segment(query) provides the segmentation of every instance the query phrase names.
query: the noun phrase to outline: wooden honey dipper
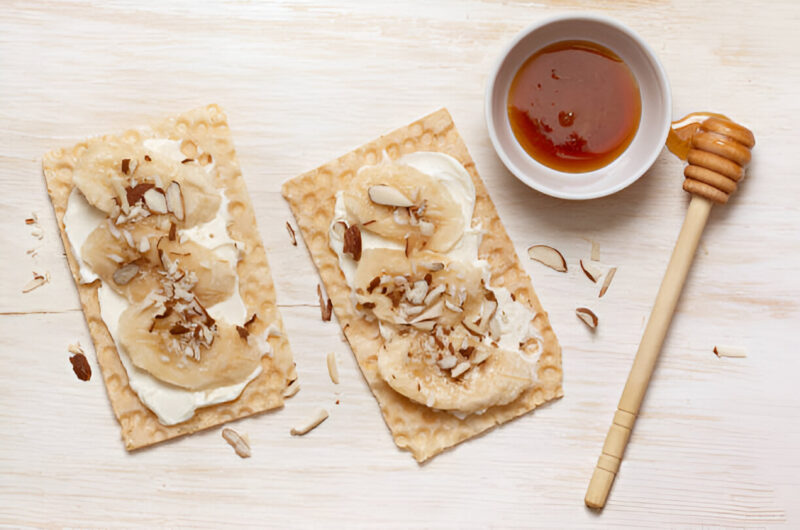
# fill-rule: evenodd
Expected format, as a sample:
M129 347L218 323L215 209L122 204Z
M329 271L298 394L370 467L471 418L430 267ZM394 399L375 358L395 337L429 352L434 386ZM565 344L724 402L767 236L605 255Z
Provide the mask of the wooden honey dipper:
M685 168L683 189L692 194L686 217L668 265L616 411L586 493L585 502L589 508L603 509L619 467L682 289L713 203L725 204L744 175L744 168L751 159L750 149L756 144L752 132L722 116L716 115L672 131L668 147L680 157L687 159L690 164Z

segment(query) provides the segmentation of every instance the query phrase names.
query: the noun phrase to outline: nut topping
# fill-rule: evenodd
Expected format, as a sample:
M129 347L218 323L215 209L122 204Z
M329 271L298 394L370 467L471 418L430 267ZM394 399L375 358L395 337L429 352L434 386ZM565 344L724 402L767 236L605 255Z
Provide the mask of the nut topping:
M167 213L168 210L165 195L154 187L152 187L146 191L143 196L145 204L150 211L154 213L163 214Z
M244 458L249 458L251 455L251 450L247 442L244 437L234 430L226 427L222 429L222 436L228 444L232 446L239 457Z
M547 245L536 245L529 247L528 252L530 259L537 261L559 272L567 272L567 264L562 254L554 248Z
M112 278L116 284L122 286L127 284L136 276L139 271L139 266L135 263L129 263L119 268L113 273Z
M178 221L183 221L185 217L184 201L180 185L180 184L174 181L167 187L166 194L166 209L171 212Z
M386 185L376 185L368 187L368 194L371 201L377 204L393 207L411 207L415 204L412 202L396 188Z
M355 261L360 261L362 250L362 241L360 229L357 225L352 225L345 230L344 235L343 253L350 254Z
M590 329L595 329L598 324L598 318L595 313L588 308L584 307L580 307L576 309L576 316L582 320Z

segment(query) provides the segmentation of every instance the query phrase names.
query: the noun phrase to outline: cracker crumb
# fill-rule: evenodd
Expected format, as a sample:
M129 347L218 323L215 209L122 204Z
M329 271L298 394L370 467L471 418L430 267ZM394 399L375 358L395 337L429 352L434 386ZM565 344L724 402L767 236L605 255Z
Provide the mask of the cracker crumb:
M336 357L334 352L330 352L327 356L327 366L329 374L331 381L335 384L339 384L339 377L338 366L336 361Z
M234 430L226 427L222 429L222 436L231 447L233 447L237 455L242 458L249 458L251 455L251 450L249 445L244 437Z
M306 422L294 427L290 431L290 433L295 436L304 435L316 427L329 417L328 412L323 408L319 408L312 417L309 418Z
M719 358L723 357L738 358L747 358L747 353L745 349L741 347L733 346L715 346L713 350L714 354Z

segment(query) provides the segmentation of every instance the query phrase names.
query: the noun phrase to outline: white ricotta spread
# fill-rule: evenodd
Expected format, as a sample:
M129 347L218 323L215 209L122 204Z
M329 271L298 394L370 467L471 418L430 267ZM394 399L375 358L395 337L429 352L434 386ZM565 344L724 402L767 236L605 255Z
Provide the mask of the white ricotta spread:
M520 352L520 343L530 338L542 338L532 321L536 314L524 304L514 301L506 288L490 286L490 270L488 261L478 258L478 251L482 238L483 232L480 226L472 226L472 220L476 194L470 175L456 159L446 154L437 152L416 152L399 158L393 163L411 166L441 182L460 206L465 220L465 229L461 239L444 255L451 260L469 264L482 270L486 286L494 293L498 303L497 313L494 318L497 323L500 339L497 344L502 349L519 352L524 359L534 364L538 361L538 355L530 356ZM349 286L353 288L358 263L343 251L343 236L334 229L334 225L341 221L349 225L356 221L348 215L341 190L336 196L334 216L329 231L329 245L337 255L341 269ZM386 248L403 249L399 244L363 230L361 234L362 240L362 249ZM491 339L487 337L484 342L490 343Z
M237 384L203 391L192 391L163 382L133 365L127 353L118 341L118 324L120 315L129 305L127 300L105 284L101 284L98 293L102 318L114 340L121 360L127 372L130 385L145 405L156 414L162 424L173 425L190 419L197 408L234 400L239 396L248 383L261 373L260 366L243 381ZM83 244L94 229L106 220L106 214L89 204L77 187L71 191L63 221L73 255L80 266L80 283L88 283L101 279L83 260L80 254ZM242 243L231 238L226 227L232 219L228 210L229 200L222 191L220 207L214 219L206 223L177 232L181 242L190 240L211 250L221 259L229 262L235 269L244 248ZM238 273L233 293L228 299L206 309L212 318L241 326L248 318L247 310L239 291ZM161 139L148 139L143 142L145 147L178 162L186 158L180 151L180 141ZM263 336L255 338L266 354L271 353L266 337L271 334L268 330ZM212 170L210 164L205 170Z

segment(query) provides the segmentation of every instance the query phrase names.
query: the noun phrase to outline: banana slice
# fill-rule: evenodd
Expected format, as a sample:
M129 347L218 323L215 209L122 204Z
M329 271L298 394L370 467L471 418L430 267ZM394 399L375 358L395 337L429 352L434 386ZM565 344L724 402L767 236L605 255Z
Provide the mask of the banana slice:
M192 292L206 308L230 298L236 285L236 273L233 265L218 258L214 252L189 240L181 244L177 241L170 241L157 219L147 218L121 228L104 222L90 234L81 249L82 259L114 290L133 302L143 301L149 294L161 289L162 275L157 272L164 270L162 255L175 262L180 270L193 272L197 279ZM129 272L130 276L118 272L124 269Z
M235 327L222 322L215 323L216 333L210 347L201 347L198 361L186 356L179 345L178 336L174 332L177 321L172 315L159 320L156 326L152 327L160 308L148 300L128 307L120 316L118 338L134 365L163 381L189 390L201 390L234 384L245 380L258 366L262 354L238 333Z
M482 362L475 364L461 356L452 369L443 369L435 358L448 355L448 351L437 346L429 334L412 333L404 336L396 335L382 346L378 353L378 370L381 377L397 392L416 402L431 408L470 414L484 410L490 407L509 403L514 400L523 392L536 384L531 367L519 354L495 348L490 349L479 343L470 340L470 358L481 357ZM463 363L469 364L467 369L461 368Z
M492 293L483 287L481 269L458 262L450 262L444 256L432 252L422 251L408 259L402 250L380 248L364 250L357 266L354 284L357 299L362 309L369 309L382 321L395 324L407 324L423 329L432 327L434 321L442 326L453 326L463 321L479 324L470 328L478 334L484 333L488 327L491 314L482 319L487 297L492 297Z
M344 194L345 207L358 221L364 229L388 239L401 243L408 239L412 244L412 250L423 248L438 252L448 252L461 237L465 228L462 210L458 203L454 201L445 186L438 181L412 167L394 164L362 167Z
M188 228L214 219L222 199L207 172L198 164L180 164L158 153L139 146L120 145L111 150L104 146L90 147L78 162L73 177L74 182L90 204L115 218L121 213L128 215L133 206L128 199L143 200L142 205L155 214L170 214L181 228ZM155 191L151 193L159 204L151 204L140 194L131 194L138 184L152 186ZM167 197L167 191L172 183L179 185L172 197Z

